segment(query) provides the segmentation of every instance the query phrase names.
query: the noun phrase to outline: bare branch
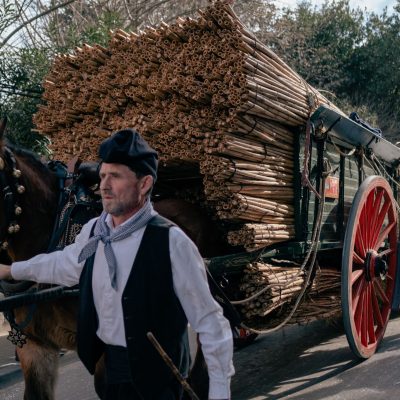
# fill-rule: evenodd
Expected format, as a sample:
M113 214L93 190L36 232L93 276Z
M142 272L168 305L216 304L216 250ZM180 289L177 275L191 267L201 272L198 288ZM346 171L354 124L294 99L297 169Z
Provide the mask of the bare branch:
M54 6L43 12L36 15L23 23L15 29L4 39L0 45L0 49L3 48L6 43L18 32L23 28L32 22L58 9L63 7L76 1L77 0L69 0L64 3Z
M39 31L32 25L34 24L30 24L26 26L26 30L30 38L33 45L37 42L34 36L31 32L30 30L31 28L38 38L44 42L45 42ZM29 19L27 14L26 13L24 3L20 4L19 4L18 0L15 0L16 5L20 8L20 16L21 20L23 23L27 21Z
M130 11L130 10L126 1L127 0L123 0L124 7L130 20L133 21L134 21L134 19L131 14Z

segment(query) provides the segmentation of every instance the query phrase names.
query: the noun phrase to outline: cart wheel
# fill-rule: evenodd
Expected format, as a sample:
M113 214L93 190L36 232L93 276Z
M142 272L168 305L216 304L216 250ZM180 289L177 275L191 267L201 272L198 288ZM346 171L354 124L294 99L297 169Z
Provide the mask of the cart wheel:
M389 319L394 288L396 269L397 216L391 189L387 181L379 176L369 176L361 185L356 194L351 208L344 240L342 263L342 308L345 331L350 347L356 356L360 358L368 358L374 354L383 337Z

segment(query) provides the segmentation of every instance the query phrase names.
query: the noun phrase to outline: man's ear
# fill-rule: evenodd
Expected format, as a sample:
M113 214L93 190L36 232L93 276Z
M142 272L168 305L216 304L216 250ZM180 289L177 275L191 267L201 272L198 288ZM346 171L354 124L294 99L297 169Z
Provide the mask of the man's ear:
M148 193L151 189L153 187L154 179L151 175L146 175L141 179L140 186L141 194L144 195Z

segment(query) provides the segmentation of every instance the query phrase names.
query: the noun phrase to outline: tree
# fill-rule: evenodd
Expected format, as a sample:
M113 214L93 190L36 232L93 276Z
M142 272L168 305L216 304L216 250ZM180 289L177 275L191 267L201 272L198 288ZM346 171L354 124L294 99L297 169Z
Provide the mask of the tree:
M7 136L9 140L22 146L33 150L41 154L45 154L48 152L46 147L48 140L43 136L31 131L33 127L31 116L36 110L41 101L41 96L42 90L41 83L43 75L49 68L49 64L47 52L43 50L29 49L22 48L6 54L0 54L0 114L8 116Z
M379 123L382 129L392 135L398 134L400 119L400 56L398 49L400 45L400 1L398 1L394 14L389 15L385 12L381 15L371 14L366 24L366 37L362 44L355 49L349 69L352 77L346 92L355 104L366 103L376 110L379 116Z
M296 9L292 10L287 9L276 22L274 28L274 35L271 39L273 48L307 81L318 88L336 93L341 92L343 87L347 85L349 79L347 69L354 50L363 38L363 26L364 18L362 10L350 10L349 0L327 1L320 8L312 7L310 3L305 1L299 3Z

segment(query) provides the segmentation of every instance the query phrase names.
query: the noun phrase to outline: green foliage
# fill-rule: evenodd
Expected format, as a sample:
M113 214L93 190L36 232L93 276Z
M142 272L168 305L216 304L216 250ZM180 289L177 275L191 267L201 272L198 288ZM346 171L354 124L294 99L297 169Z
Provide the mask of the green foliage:
M300 2L295 10L288 10L276 21L275 28L276 35L272 44L277 52L302 76L310 83L316 87L335 92L339 91L348 84L349 77L344 73L350 61L354 49L363 37L363 13L359 10L350 9L348 0L330 1L325 1L321 8L313 8L309 2Z
M49 66L49 60L47 51L38 49L18 48L11 51L9 48L7 52L0 53L0 114L8 117L7 137L12 142L33 150L41 154L45 154L47 150L46 145L48 141L43 136L33 132L32 116L41 102L40 97L42 92L42 88L41 84L43 76L48 70Z
M365 41L358 47L354 51L349 71L351 81L345 92L357 105L361 102L373 104L375 109L380 117L379 122L383 129L392 133L399 132L400 116L400 55L399 51L400 45L400 10L398 6L397 12L389 16L385 13L379 16L374 14L371 15L365 27Z
M107 45L109 38L109 31L121 27L122 23L122 18L118 13L111 11L107 11L102 13L95 26L89 26L83 33L82 37L80 38L80 42L97 43L103 45Z
M39 48L8 48L0 52L0 115L8 115L7 137L10 141L21 146L32 150L40 154L48 155L49 151L47 147L49 140L45 137L35 132L32 117L41 101L42 88L41 84L50 67L54 54L62 52L67 52L84 43L97 43L106 45L109 37L108 31L120 26L120 19L114 11L103 10L96 24L90 24L83 29L78 29L72 14L67 9L50 22L49 29L61 18L64 20L66 29L66 39L59 43L51 42L52 46Z
M109 31L121 27L122 23L122 17L117 12L110 10L103 10L95 19L95 23L91 23L83 25L76 20L70 9L65 9L52 18L46 28L47 34L52 43L55 52L62 53L68 52L84 43L91 44L95 43L106 46L109 40ZM90 9L85 13L90 15Z
M10 103L6 106L0 106L0 113L7 116L8 120L6 135L7 138L10 142L31 150L41 155L47 156L49 154L49 150L47 146L49 144L49 140L44 136L32 131L33 127L31 117L37 111L37 102L29 98L19 96L14 103Z
M267 43L295 70L308 82L321 91L337 105L348 112L357 111L364 119L368 120L374 125L379 125L389 137L399 133L400 117L400 54L398 50L400 46L400 0L398 0L397 10L392 16L384 12L380 15L366 12L360 9L351 9L348 0L326 0L320 8L313 7L310 2L303 1L293 10L285 9L275 20L272 32Z

